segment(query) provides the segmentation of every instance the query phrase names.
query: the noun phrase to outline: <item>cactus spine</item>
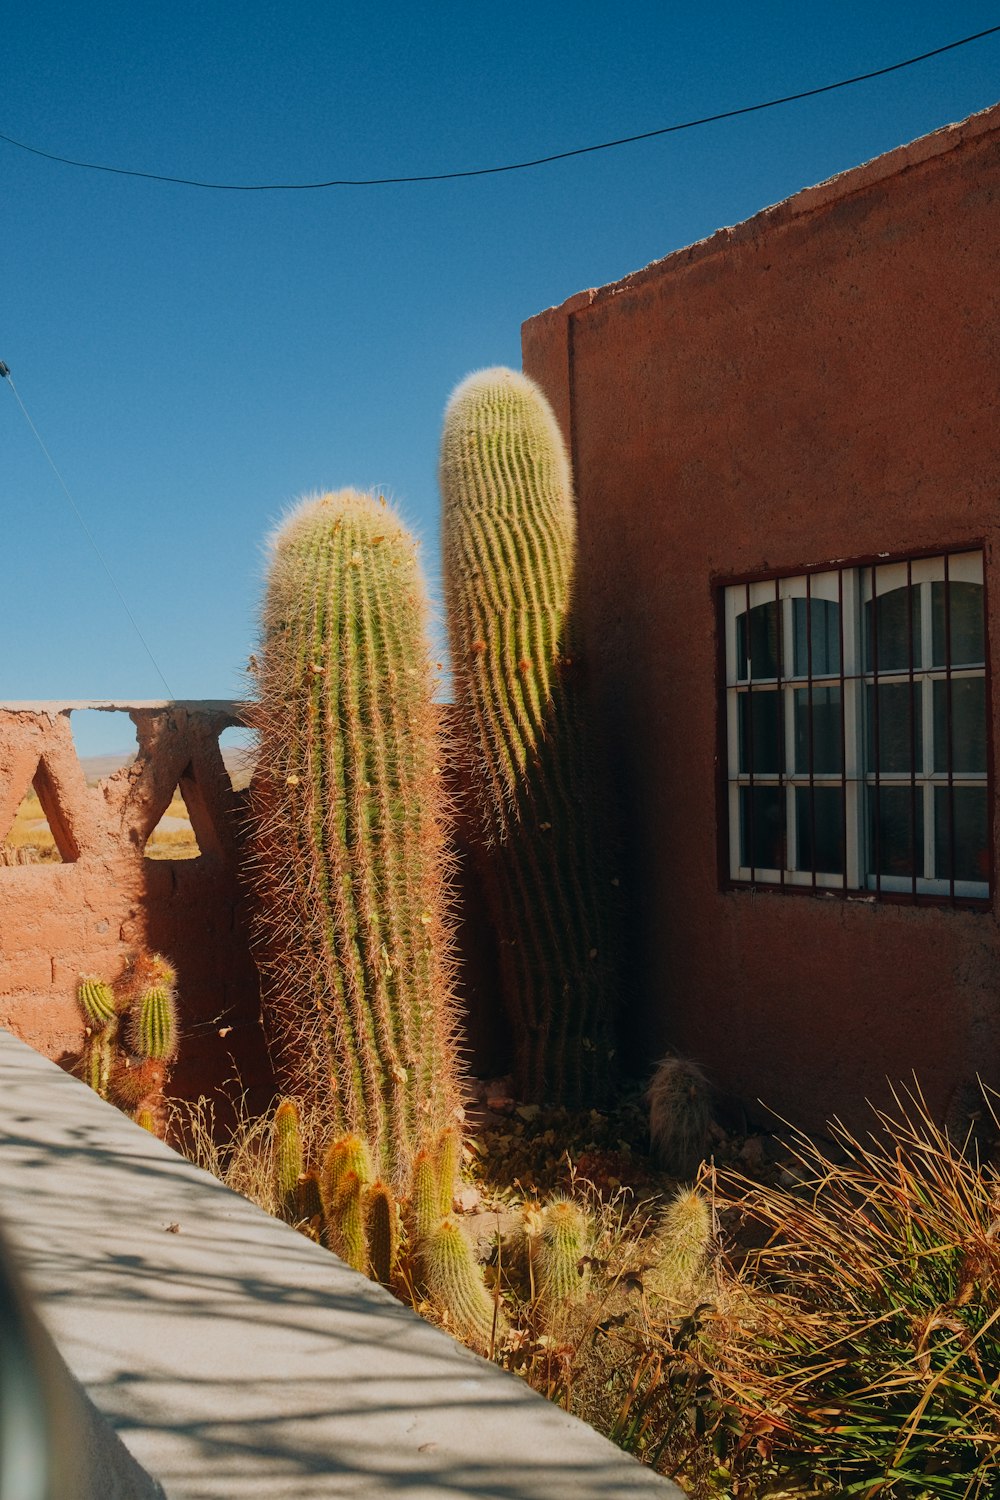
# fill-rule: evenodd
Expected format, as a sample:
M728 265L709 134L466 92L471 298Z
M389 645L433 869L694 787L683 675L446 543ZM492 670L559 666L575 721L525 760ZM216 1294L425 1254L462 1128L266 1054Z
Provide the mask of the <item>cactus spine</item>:
M282 1086L326 1114L335 1132L359 1132L370 1142L379 1172L399 1189L408 1179L413 1153L452 1120L460 1096L450 979L449 934L444 922L445 845L437 731L426 636L427 598L412 539L383 499L349 490L303 501L273 537L258 679L260 748L252 793L257 829L255 877L261 914L257 935L265 977L265 1015L276 1046Z
M303 1170L303 1152L298 1109L294 1100L282 1099L275 1112L272 1133L272 1148L276 1196L279 1212L283 1218L290 1219L297 1215L298 1205L298 1183Z
M510 370L494 369L472 375L455 391L446 411L440 463L445 588L456 690L470 728L471 756L496 878L495 891L505 994L515 1041L515 1088L522 1099L573 1104L600 1102L612 1088L617 976L610 868L604 866L601 807L606 799L593 784L571 616L577 529L569 464L554 416L540 391L527 378Z

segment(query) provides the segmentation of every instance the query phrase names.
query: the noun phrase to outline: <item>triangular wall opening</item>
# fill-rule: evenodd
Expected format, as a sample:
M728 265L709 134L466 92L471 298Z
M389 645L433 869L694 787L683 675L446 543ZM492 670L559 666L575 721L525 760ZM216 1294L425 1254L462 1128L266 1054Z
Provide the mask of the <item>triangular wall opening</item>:
M78 859L79 851L57 799L50 775L44 761L40 761L30 786L19 804L13 823L7 832L0 847L0 864L7 866L70 863Z
M144 852L146 859L162 861L192 860L199 858L203 852L195 833L188 804L182 784L187 778L187 773L181 779L168 806L146 840Z
M258 731L241 725L229 727L220 734L219 745L226 771L234 791L241 792L249 786L255 768L259 744Z

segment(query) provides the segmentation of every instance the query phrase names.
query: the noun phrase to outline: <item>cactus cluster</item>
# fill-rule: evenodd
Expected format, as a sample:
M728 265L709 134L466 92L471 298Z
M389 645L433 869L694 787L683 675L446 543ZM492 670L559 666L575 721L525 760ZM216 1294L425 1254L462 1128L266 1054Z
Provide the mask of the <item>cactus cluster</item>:
M446 902L446 827L426 626L428 607L414 541L382 497L348 490L303 501L273 536L253 720L261 738L251 793L256 833L253 876L258 900L258 950L265 983L265 1009L280 1086L325 1116L334 1135L358 1134L366 1141L378 1173L398 1190L408 1180L416 1151L456 1119L460 1087Z
M148 1129L153 1129L168 1067L175 1057L179 1043L175 971L163 956L142 951L129 955L122 970L113 982L95 975L80 975L76 996L86 1027L86 1041L75 1070L99 1095L127 1111Z
M521 1099L574 1105L604 1101L614 1085L619 980L614 894L604 815L606 800L594 771L592 729L586 719L575 622L576 520L569 461L552 410L534 383L514 371L500 368L476 373L457 388L446 410L440 461L445 589L455 684L469 742L469 758L489 850L489 886L501 946L502 980L515 1048L515 1089Z

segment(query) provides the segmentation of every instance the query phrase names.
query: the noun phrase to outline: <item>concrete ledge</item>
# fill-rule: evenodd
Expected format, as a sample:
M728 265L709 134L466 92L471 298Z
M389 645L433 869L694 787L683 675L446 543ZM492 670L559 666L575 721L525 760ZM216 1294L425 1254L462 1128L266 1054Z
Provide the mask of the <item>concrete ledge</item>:
M310 1500L314 1497L404 1495L410 1500L495 1496L495 1500L619 1500L648 1493L680 1500L680 1490L644 1469L585 1426L428 1325L381 1290L182 1159L24 1044L0 1030L0 1216L37 1306L70 1372L137 1461L173 1500Z

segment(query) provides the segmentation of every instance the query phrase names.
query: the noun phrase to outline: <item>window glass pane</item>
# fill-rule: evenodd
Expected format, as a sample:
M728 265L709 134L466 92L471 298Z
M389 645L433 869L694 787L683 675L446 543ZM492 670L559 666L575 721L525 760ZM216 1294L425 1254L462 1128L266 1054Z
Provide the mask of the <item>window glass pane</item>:
M947 665L948 661L945 601L947 596L950 608L950 665L978 664L985 661L985 643L983 597L983 588L981 584L949 580L947 587L943 581L935 581L932 585L932 620L933 662L937 665Z
M810 747L810 734L809 689L794 690L795 733L795 769L798 774L840 774L843 766L843 749L841 715L841 691L839 685L835 687L812 687L812 739ZM810 748L813 760L810 766Z
M770 601L749 610L749 662L747 636L747 612L737 615L737 656L738 678L744 681L752 675L754 680L772 679L778 677L779 641L779 614L777 601Z
M952 771L986 774L985 680L981 677L971 678L953 678L950 684L951 720ZM934 736L934 771L946 773L949 769L948 740L948 717L949 685L947 680L935 679L933 684Z
M910 670L910 657L911 605L912 609L912 628L913 666L918 669L921 664L920 613L919 591L917 587L904 587L878 595L874 619L871 601L866 602L864 609L865 651L866 670L884 672Z
M755 786L740 788L740 832L741 864L758 869L783 869L784 814L784 789L776 786Z
M867 686L867 770L882 773L919 773L922 765L921 683L901 683L881 683ZM879 751L877 762L874 753L876 719Z
M793 598L792 607L794 675L817 677L840 674L840 609L837 604L821 598Z
M947 880L987 882L989 878L989 858L987 840L987 796L985 787L936 787L934 792L935 854L935 874L937 878ZM952 828L954 828L954 871L952 867Z
M841 787L796 787L797 869L829 874L842 874L844 869L843 814L843 792Z
M780 715L781 696L778 691L756 690L739 694L739 771L744 774L779 774L782 769Z
M923 797L920 789L907 786L890 787L884 786L869 791L869 869L882 875L911 878L915 874L919 879L923 874Z

